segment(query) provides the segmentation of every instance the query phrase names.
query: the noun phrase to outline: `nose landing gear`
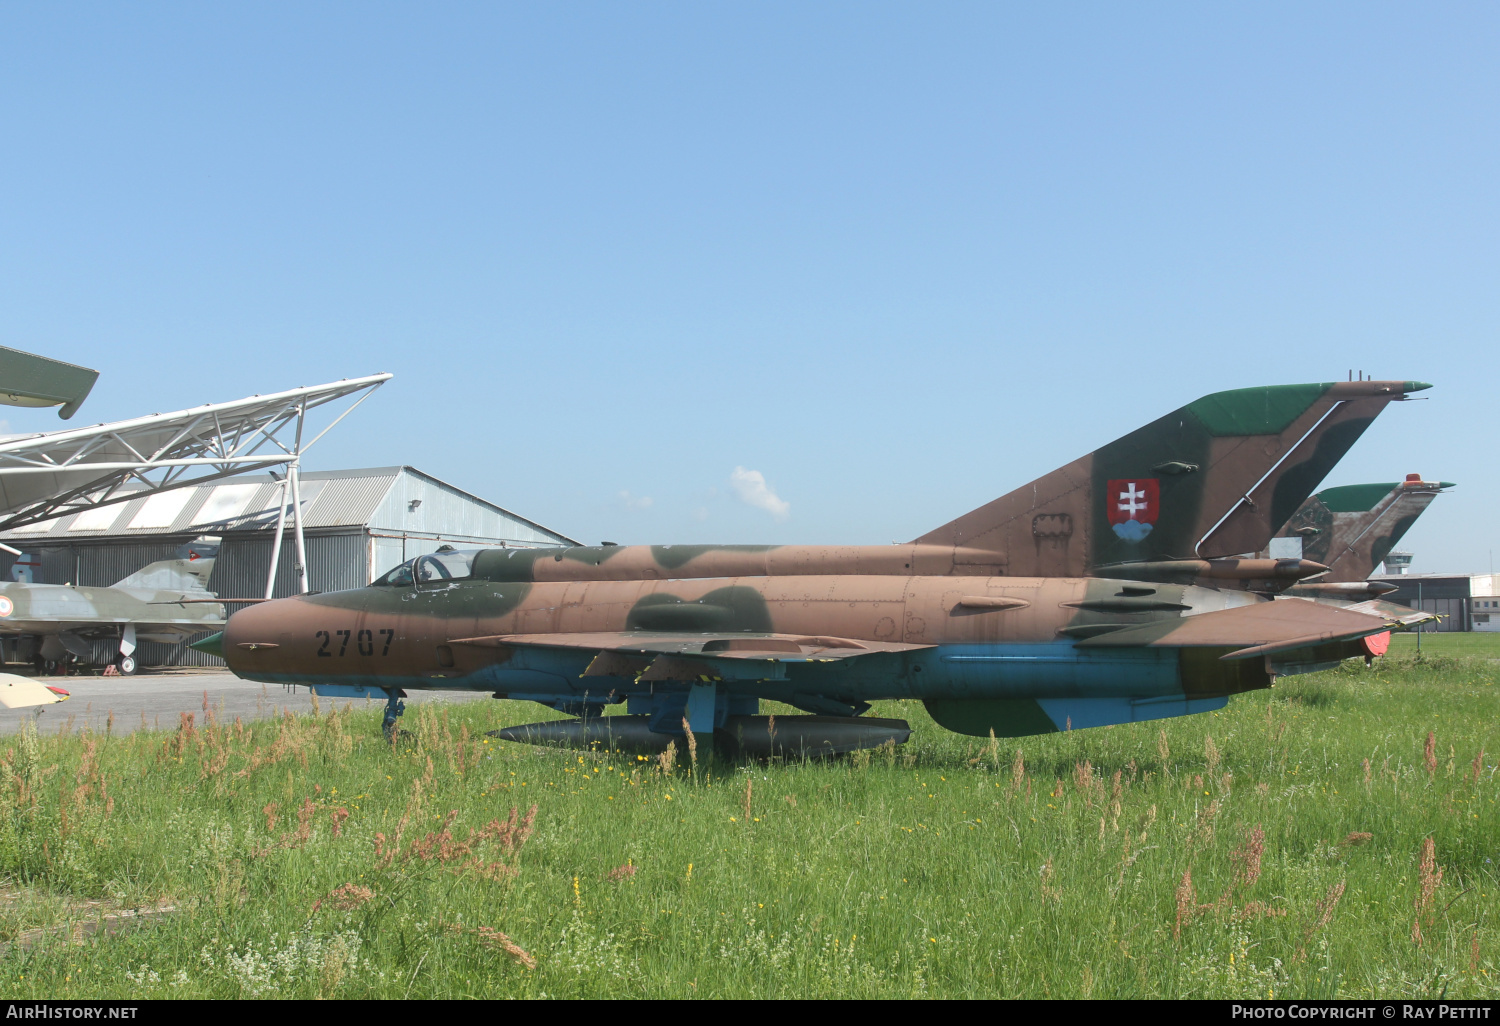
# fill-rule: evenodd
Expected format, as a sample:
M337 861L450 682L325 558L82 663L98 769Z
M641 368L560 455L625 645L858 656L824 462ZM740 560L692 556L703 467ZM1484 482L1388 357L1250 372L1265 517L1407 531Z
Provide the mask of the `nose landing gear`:
M382 725L383 734L387 741L392 741L398 734L397 719L406 711L402 698L406 697L403 690L395 688L383 689L388 697ZM403 735L408 732L400 731Z

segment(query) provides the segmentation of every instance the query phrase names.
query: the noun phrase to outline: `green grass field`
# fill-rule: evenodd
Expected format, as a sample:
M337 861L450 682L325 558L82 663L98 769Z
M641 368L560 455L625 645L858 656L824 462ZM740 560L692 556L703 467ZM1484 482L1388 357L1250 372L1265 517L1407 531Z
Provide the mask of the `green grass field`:
M1421 642L1423 656L1445 655L1449 656L1500 659L1500 632L1448 633L1424 633ZM1416 633L1401 633L1392 636L1392 655L1412 656L1416 655L1418 639Z
M171 732L9 738L0 790L0 868L9 879L0 912L0 984L11 997L912 996L1323 997L1500 995L1497 762L1500 664L1465 637L1424 638L1421 665L1399 644L1386 662L1285 680L1273 690L1239 697L1222 713L995 744L936 729L918 704L888 703L874 714L909 718L916 732L906 747L823 764L739 766L681 757L669 775L654 760L527 749L485 739L484 730L538 718L536 707L502 702L421 709L404 720L417 737L391 748L378 738L378 708L364 708L244 726L197 722Z

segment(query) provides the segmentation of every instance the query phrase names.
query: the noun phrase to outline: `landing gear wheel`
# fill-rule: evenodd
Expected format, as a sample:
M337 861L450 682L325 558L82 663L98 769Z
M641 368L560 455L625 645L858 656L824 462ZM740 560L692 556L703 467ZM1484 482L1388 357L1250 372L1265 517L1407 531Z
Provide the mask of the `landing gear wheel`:
M404 702L400 701L405 693L398 689L385 689L388 699L384 714L382 726L382 732L387 742L392 744L399 737L411 737L410 733L404 730L399 730L397 726L398 719L405 710Z
M43 674L50 676L55 676L62 675L64 669L63 664L56 660L48 659L44 659L42 665Z
M133 655L120 655L116 661L116 665L120 674L126 676L132 675L136 672L137 664Z

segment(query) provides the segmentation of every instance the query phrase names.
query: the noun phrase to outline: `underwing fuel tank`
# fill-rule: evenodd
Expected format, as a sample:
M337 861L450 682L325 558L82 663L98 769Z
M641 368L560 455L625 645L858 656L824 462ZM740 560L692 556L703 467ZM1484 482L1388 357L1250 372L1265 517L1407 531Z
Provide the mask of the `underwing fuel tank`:
M731 715L714 733L715 744L727 755L749 757L821 758L891 744L904 744L912 734L906 721L865 717ZM682 736L655 732L649 729L649 716L639 715L613 716L541 722L510 727L490 732L490 736L517 743L603 751L660 753L674 740L682 750Z

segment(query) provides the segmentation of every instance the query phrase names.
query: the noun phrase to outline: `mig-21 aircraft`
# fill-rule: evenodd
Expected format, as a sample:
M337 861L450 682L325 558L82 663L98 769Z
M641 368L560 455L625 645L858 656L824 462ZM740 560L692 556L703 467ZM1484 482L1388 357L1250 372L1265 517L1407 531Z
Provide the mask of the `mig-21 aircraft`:
M519 550L441 551L406 562L366 588L273 600L233 614L223 632L194 646L220 654L242 679L310 685L319 695L383 697L390 733L409 689L466 689L540 703L574 718L498 731L507 740L652 751L690 732L735 753L836 752L906 740L907 723L861 716L879 699L920 699L938 724L966 735L1010 737L1176 716L1223 708L1231 695L1270 686L1277 677L1330 667L1349 657L1379 654L1390 631L1427 617L1375 601L1341 606L1275 595L1328 569L1308 559L1255 558L1386 405L1428 385L1419 382L1350 381L1242 389L1208 395L902 546L608 546ZM810 715L769 718L759 715L761 699L784 702ZM623 702L627 714L603 716L605 707Z

